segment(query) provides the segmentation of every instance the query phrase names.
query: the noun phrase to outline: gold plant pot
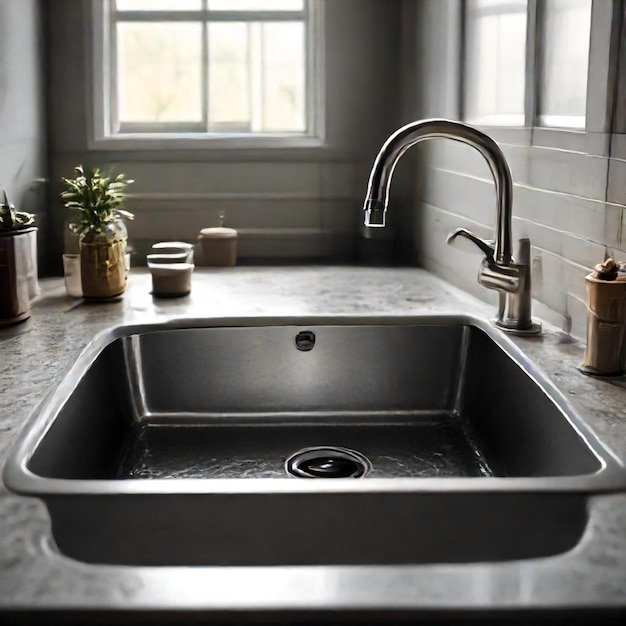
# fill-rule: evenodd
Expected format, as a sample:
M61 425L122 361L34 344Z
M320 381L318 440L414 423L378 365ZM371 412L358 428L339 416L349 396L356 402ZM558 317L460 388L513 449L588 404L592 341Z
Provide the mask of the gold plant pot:
M83 297L89 299L109 299L117 297L124 293L127 283L127 275L125 259L127 243L126 230L122 222L115 222L108 226L103 232L87 234L81 238L80 247L81 280Z

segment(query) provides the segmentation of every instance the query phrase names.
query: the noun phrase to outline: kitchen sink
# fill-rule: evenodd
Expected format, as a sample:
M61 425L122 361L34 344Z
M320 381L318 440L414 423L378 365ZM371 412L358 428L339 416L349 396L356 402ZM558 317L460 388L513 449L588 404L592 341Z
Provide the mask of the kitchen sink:
M49 510L55 542L62 553L84 562L133 565L283 565L457 563L545 557L573 549L586 529L588 496L626 487L624 468L598 441L560 393L509 339L483 320L463 315L438 316L191 320L111 329L94 338L59 386L46 398L24 429L3 471L6 485L18 493L42 498Z

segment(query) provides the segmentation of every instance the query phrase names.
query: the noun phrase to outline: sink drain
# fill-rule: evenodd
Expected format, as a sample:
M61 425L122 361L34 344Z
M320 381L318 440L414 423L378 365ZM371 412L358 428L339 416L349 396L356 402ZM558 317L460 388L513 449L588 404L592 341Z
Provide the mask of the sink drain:
M372 468L370 461L363 455L355 451L346 448L323 446L306 448L295 453L286 462L285 467L288 474L300 478L364 478Z

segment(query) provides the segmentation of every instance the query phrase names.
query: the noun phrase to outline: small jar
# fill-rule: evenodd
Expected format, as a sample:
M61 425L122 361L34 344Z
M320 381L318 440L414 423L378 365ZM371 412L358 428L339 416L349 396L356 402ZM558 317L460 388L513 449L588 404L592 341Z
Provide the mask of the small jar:
M221 227L206 228L201 230L198 236L198 257L197 264L204 266L214 266L231 267L236 265L237 257L237 241L238 235L236 230L228 227L220 226Z
M152 295L156 297L171 298L185 296L189 294L191 290L191 279L194 265L190 263L171 263L161 264L148 262L148 267L152 276Z

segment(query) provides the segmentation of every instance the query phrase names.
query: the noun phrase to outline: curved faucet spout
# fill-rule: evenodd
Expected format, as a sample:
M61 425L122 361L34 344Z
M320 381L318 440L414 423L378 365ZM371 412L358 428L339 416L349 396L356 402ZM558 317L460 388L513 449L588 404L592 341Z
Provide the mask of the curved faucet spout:
M429 119L411 123L399 129L387 139L376 158L370 176L367 195L364 206L366 226L381 227L385 225L385 213L388 206L390 186L394 170L399 159L411 146L424 140L436 138L445 138L467 144L478 150L488 163L495 183L497 201L496 206L496 228L493 261L500 265L509 265L512 261L511 217L512 213L512 181L509 166L501 150L495 141L480 131L463 123L444 119Z

